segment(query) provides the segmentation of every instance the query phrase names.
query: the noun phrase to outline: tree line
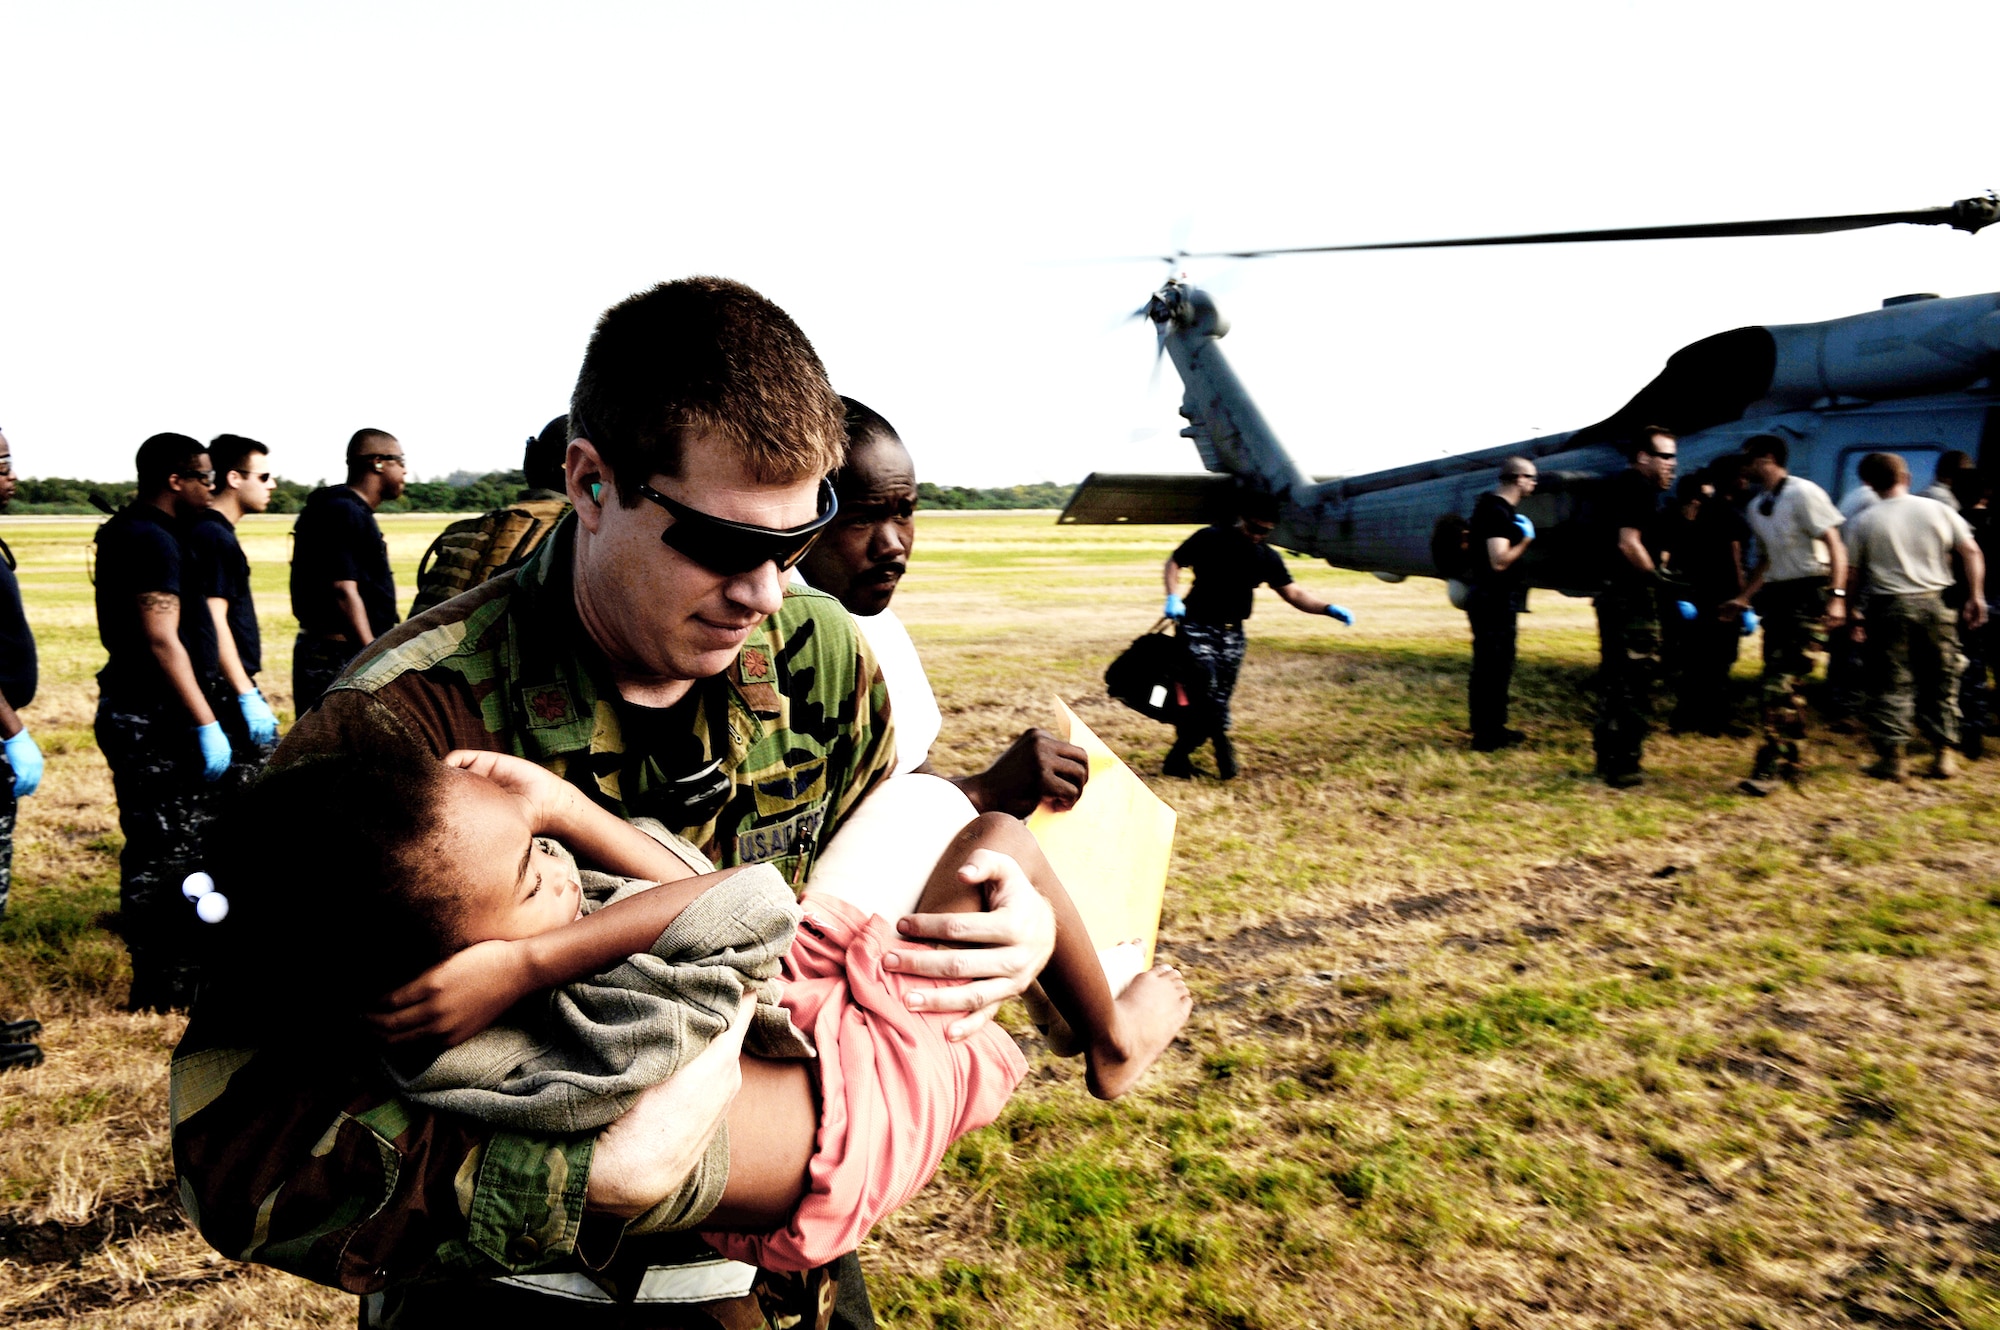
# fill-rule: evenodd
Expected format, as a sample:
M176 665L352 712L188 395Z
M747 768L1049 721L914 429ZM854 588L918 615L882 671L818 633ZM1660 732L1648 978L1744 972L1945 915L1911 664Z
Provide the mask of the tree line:
M518 470L488 472L474 478L409 482L401 498L382 504L380 512L485 512L518 501L526 492L524 475ZM135 485L55 477L18 479L12 513L85 515L123 506L135 496ZM919 507L942 510L985 510L1064 507L1075 486L1047 482L994 488L940 486L922 481L919 485ZM269 512L296 513L308 495L327 482L302 482L276 476Z

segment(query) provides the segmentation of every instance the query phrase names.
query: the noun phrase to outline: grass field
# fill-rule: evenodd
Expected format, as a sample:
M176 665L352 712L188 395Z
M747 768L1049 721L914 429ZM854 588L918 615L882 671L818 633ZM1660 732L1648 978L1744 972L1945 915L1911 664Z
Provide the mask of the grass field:
M861 1254L884 1323L914 1326L2000 1326L2000 1002L1994 965L2000 922L1995 763L1952 783L1886 787L1859 776L1860 743L1827 738L1801 791L1758 802L1734 794L1747 743L1654 737L1645 788L1620 795L1592 782L1585 689L1595 650L1587 604L1539 594L1524 626L1516 721L1535 736L1525 751L1474 756L1463 742L1467 631L1433 581L1391 585L1297 561L1294 574L1358 612L1353 631L1260 596L1235 716L1245 776L1230 784L1153 778L1169 734L1102 697L1102 668L1155 615L1167 530L1055 527L1047 516L924 515L914 572L896 602L924 653L946 715L937 766L968 771L1063 697L1181 812L1160 949L1184 968L1199 1002L1185 1037L1137 1094L1108 1107L1088 1098L1079 1067L1042 1054L999 1124L958 1144L929 1191L878 1230ZM46 1066L0 1080L0 1322L154 1326L351 1324L352 1299L214 1256L178 1219L166 1140L165 1067L180 1021L122 1014L124 954L94 920L116 902L117 823L90 730L97 648L82 553L88 521L5 521L43 654L44 691L27 717L50 759L42 792L22 805L12 911L0 929L0 1010L44 1019ZM286 522L245 530L265 617L267 692L287 715L291 623L282 613ZM386 521L402 585L439 517Z

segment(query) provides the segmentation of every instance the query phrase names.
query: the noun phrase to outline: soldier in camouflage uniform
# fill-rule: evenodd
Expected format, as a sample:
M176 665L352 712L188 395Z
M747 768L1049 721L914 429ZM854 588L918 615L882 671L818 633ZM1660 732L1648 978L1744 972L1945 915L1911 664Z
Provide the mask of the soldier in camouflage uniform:
M100 673L94 737L111 770L125 844L120 854L121 927L132 958L133 979L128 1005L136 1011L182 1008L193 1000L199 976L193 907L182 895L181 882L200 864L202 837L211 815L209 785L226 774L233 752L209 700L219 677L215 624L191 572L183 567L179 522L208 504L213 474L204 445L183 434L158 434L143 443L137 456L138 496L96 530L95 596L99 635L109 658Z
M832 598L783 585L783 572L833 511L818 478L839 459L841 410L808 343L788 317L746 288L706 277L662 286L613 308L599 325L576 386L565 482L576 510L525 564L393 630L371 648L284 740L276 765L324 752L499 750L537 762L623 816L655 815L724 866L765 861L802 884L821 844L891 766L896 744L879 669ZM364 1294L363 1326L426 1326L449 1323L736 1327L874 1324L853 1258L802 1276L771 1276L722 1259L684 1236L623 1239L624 1222L676 1185L728 1106L735 1044L725 1038L599 1135L536 1137L496 1130L396 1099L370 1071L374 1054L241 1047L223 1006L196 1011L173 1065L174 1153L188 1214L217 1249ZM1051 953L1053 921L1026 902L976 916L989 950L905 953L902 969L985 977L933 1000L986 1018L997 1001L1022 990ZM715 1089L688 1079L706 1060ZM938 927L916 916L915 936Z
M1809 480L1788 474L1788 443L1774 435L1758 435L1744 442L1745 473L1762 491L1743 513L1755 539L1757 554L1743 593L1726 605L1735 612L1755 606L1763 625L1763 673L1760 691L1762 732L1751 775L1738 786L1743 793L1762 797L1772 792L1776 780L1796 781L1803 772L1806 731L1804 685L1827 646L1829 627L1838 627L1845 620L1846 553L1838 528L1845 521L1824 490Z
M1673 482L1677 456L1676 436L1662 428L1643 428L1626 450L1631 466L1608 483L1600 503L1598 544L1604 584L1594 600L1601 648L1599 712L1593 738L1598 772L1613 788L1631 788L1642 783L1642 745L1649 726L1651 692L1659 664L1659 550L1647 543L1655 538L1659 497Z
M1350 627L1354 621L1352 612L1296 585L1277 550L1265 543L1278 526L1282 506L1275 495L1249 491L1238 498L1239 517L1232 523L1208 526L1185 539L1164 564L1165 615L1179 621L1177 634L1186 652L1206 672L1205 703L1192 720L1177 725L1177 736L1163 763L1162 774L1186 779L1195 775L1190 756L1205 742L1212 742L1219 779L1234 779L1238 769L1229 732L1231 699L1247 644L1242 625L1252 612L1256 587L1266 585L1300 612L1326 615ZM1197 579L1184 602L1179 594L1181 572L1194 569Z
M1912 719L1936 754L1928 775L1942 779L1955 775L1954 746L1961 742L1958 685L1964 661L1959 642L1959 626L1974 634L1985 626L1984 559L1971 527L1959 513L1934 499L1909 495L1907 466L1898 455L1875 452L1861 462L1861 476L1882 499L1856 516L1851 527L1852 579L1857 601L1852 614L1856 637L1866 652L1869 687L1865 713L1879 758L1868 774L1898 782L1907 775L1906 748L1912 738ZM1947 605L1944 594L1954 585L1953 555L1960 559L1967 596L1957 612Z

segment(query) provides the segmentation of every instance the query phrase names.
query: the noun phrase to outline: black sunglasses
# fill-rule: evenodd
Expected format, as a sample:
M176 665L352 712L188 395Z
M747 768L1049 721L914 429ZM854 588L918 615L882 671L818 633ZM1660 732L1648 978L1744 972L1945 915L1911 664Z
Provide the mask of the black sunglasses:
M183 470L175 473L177 478L195 479L206 485L212 485L217 473L212 469L206 470Z
M636 488L643 497L667 510L674 520L662 533L661 542L714 573L733 577L753 570L768 562L775 562L781 573L794 566L838 513L838 501L830 478L820 482L818 515L808 523L790 529L776 529L714 517L676 501L643 483Z
M254 479L260 483L269 484L272 478L272 472L255 473L239 470L232 470L230 474L241 475L248 479Z

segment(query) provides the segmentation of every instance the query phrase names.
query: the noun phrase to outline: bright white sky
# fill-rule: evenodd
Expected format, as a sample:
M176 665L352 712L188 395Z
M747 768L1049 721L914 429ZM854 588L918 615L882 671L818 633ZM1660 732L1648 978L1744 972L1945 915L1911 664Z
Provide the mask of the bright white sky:
M1144 300L1163 267L1072 261L1153 251L1310 244L1924 207L2000 185L2000 140L1988 104L2000 4L1814 4L994 5L67 4L0 0L0 418L25 474L122 478L146 434L244 432L269 442L283 475L333 478L346 435L363 424L399 434L422 477L517 465L521 440L562 409L593 318L610 302L661 279L703 271L743 278L789 309L815 341L838 387L883 411L911 443L922 479L972 485L1078 479L1089 470L1191 470L1171 367L1151 389L1151 326L1116 320ZM1296 258L1194 266L1236 326L1224 348L1308 472L1348 473L1585 424L1623 403L1680 344L1740 324L1815 320L1872 308L1887 294L2000 289L2000 232L1895 229L1829 237Z

